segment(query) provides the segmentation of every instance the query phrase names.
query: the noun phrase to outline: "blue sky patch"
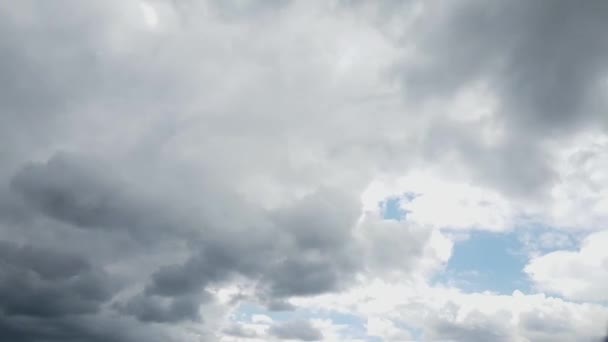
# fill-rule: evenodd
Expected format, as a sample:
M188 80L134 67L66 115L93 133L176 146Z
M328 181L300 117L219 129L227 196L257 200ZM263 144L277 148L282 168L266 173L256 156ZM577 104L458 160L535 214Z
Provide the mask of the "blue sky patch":
M439 275L436 280L440 282L453 284L468 292L475 292L490 291L502 294L510 294L516 289L527 293L531 288L523 269L527 262L527 257L521 253L522 245L516 234L512 233L499 233L480 231L473 231L467 240L457 242L454 247L453 253L443 274Z
M403 209L401 206L402 201L410 202L415 199L419 195L412 193L408 192L400 196L389 197L382 201L378 204L383 215L384 220L385 219L395 220L399 221L404 220L407 218L408 211Z

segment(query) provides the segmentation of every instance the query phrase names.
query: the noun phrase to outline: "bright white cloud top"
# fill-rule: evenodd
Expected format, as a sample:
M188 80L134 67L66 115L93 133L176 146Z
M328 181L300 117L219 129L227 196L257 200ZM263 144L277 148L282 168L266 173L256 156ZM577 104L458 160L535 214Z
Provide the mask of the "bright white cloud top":
M603 341L608 321L608 104L606 100L608 3L559 1L430 1L161 0L24 0L0 2L0 76L0 298L0 341L31 342L72 341L160 342L351 341Z

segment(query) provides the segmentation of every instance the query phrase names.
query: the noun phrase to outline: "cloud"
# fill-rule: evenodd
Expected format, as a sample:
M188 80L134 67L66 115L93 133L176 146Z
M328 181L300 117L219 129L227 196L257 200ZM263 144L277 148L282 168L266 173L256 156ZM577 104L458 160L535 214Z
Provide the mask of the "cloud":
M608 318L608 311L604 305L585 303L578 303L542 294L524 294L518 290L509 295L500 295L489 292L479 292L467 293L456 288L412 282L401 281L392 283L377 280L338 294L333 294L297 301L297 305L315 310L326 310L332 312L348 312L368 321L367 332L368 336L378 336L387 340L401 340L395 336L410 334L414 335L413 340L430 341L475 341L489 340L522 341L569 341L573 339L588 341L598 341L605 333L605 323Z
M127 302L116 306L120 312L131 315L143 322L150 322L173 323L185 320L191 320L195 321L200 319L199 312L199 306L202 300L194 296L185 296L164 298L157 296L149 296L139 295L132 298Z
M228 335L236 337L245 338L254 338L258 337L258 335L256 331L242 326L243 325L234 324L229 327L225 329L224 330L223 332Z
M394 322L390 320L377 317L368 318L366 326L368 335L378 337L385 340L394 341L412 341L413 337L408 331L402 327L398 327Z
M102 313L104 305L110 301L116 288L108 274L101 268L92 264L85 257L32 245L21 245L1 240L0 245L1 280L0 291L0 338L15 341L77 341L82 340L103 341L109 338L118 341L137 341L141 338L149 338L153 341L160 339L144 332L137 333L121 322L105 317ZM165 335L162 331L158 337Z
M3 240L0 244L0 259L3 265L2 272L2 284L0 288L0 297L2 297L2 312L9 316L60 317L68 315L93 313L97 312L102 304L111 298L112 289L110 280L103 270L93 268L83 257L30 246L19 246Z
M7 340L23 342L48 341L107 341L108 337L114 341L125 342L145 340L154 341L172 341L170 336L161 331L156 331L153 334L148 331L131 331L129 326L118 321L107 320L98 316L93 320L87 317L77 317L69 319L65 319L49 318L43 319L28 317L3 317L0 320L0 337Z
M432 340L467 341L511 341L514 339L506 328L502 322L505 318L509 320L509 316L503 317L499 314L494 317L481 314L477 312L472 312L465 317L463 322L455 322L440 317L429 324L427 334L425 338ZM450 311L450 308L445 311Z
M277 337L282 340L316 341L322 340L323 336L321 332L316 328L308 321L300 320L295 321L290 321L273 325L269 330L270 334Z
M449 261L455 237L446 230L526 230L532 225L548 226L539 249L569 248L558 229L592 233L578 251L557 251L532 257L526 270L540 290L579 300L603 300L604 267L594 239L602 239L606 213L606 123L604 109L607 5L576 6L561 0L546 6L525 2L464 1L456 4L382 1L299 2L295 1L75 1L44 2L26 0L0 4L0 76L0 165L0 334L10 341L216 341L229 322L243 323L228 314L246 300L297 317L299 308L324 297L318 308L343 299L342 310L371 315L371 330L387 339L416 338L420 330L427 338L549 340L558 326L565 341L596 336L598 327L583 320L603 316L605 307L528 294L522 297L464 293L435 286L434 279ZM289 336L305 339L342 338L337 322L319 322L314 319L274 325L269 331L276 337ZM407 214L402 221L384 220L376 205L388 196L416 195L400 202ZM395 316L383 309L400 299L412 314L393 306ZM428 295L411 298L421 287L442 298L436 302ZM494 306L467 307L466 301L481 299ZM401 282L400 292L377 284ZM247 337L249 332L233 328L233 338ZM509 307L506 314L497 310L498 302ZM354 290L360 303L348 300Z
M27 203L43 214L55 219L60 220L81 228L114 229L136 229L140 226L152 226L151 222L138 222L144 215L135 212L132 201L128 198L120 184L99 172L97 167L90 165L82 158L77 158L67 155L56 155L44 164L31 164L24 167L15 175L11 184L13 189L22 196Z
M594 97L601 88L601 79L605 71L601 57L608 52L601 43L604 39L599 33L605 24L603 19L608 10L604 5L577 7L566 1L556 3L548 9L538 5L521 2L502 4L477 1L469 1L459 4L440 4L423 6L420 24L422 35L419 39L412 37L413 41L422 43L419 54L427 58L421 65L414 63L404 65L404 81L411 81L410 89L422 88L425 94L436 94L438 90L451 91L472 80L490 77L502 100L504 119L519 128L540 132L579 129L578 125L590 120L600 120L601 114L589 109ZM435 18L432 24L421 19L428 16ZM422 81L422 86L412 81ZM409 30L406 35L415 33Z
M426 104L428 99L440 102L435 111L448 111L445 100L460 96L469 89L479 87L486 90L475 96L477 106L464 112L479 111L480 104L491 98L489 112L473 120L448 120L439 113L428 113L438 121L427 132L426 150L435 159L451 157L473 164L479 182L489 182L506 192L528 196L542 192L555 181L552 165L552 152L542 142L572 135L596 125L605 127L601 95L604 91L605 65L602 58L608 51L604 48L602 32L607 8L603 5L575 8L565 0L554 4L549 9L523 2L504 4L479 1L468 1L458 4L420 4L412 21L399 21L410 8L402 9L397 6L384 20L388 31L394 33L406 48L402 60L395 69L404 87L406 98ZM480 134L469 135L469 129L486 129L499 133L492 144L485 143Z
M558 250L532 258L524 270L541 290L558 294L571 299L589 301L604 301L608 299L602 285L606 280L608 268L608 254L603 247L608 239L608 232L604 231L591 234L583 240L579 250L575 251Z

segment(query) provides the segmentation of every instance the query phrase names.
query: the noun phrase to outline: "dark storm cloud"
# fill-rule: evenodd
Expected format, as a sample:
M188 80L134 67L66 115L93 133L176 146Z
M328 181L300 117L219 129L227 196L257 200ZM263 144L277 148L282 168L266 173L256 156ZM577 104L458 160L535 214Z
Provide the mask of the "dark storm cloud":
M137 295L125 303L117 304L116 307L119 311L135 317L143 322L152 322L173 323L185 320L197 321L201 318L199 315L199 309L202 299L195 295L185 295L170 298L153 295Z
M129 337L127 328L108 322L115 330L106 330L104 318L99 317L92 322L90 317L99 313L103 304L109 302L116 288L107 274L81 256L29 245L22 245L0 240L0 340L5 341L27 342L44 341L106 341L110 339L114 341L139 341Z
M109 278L102 270L96 269L81 257L50 250L42 249L30 246L20 246L7 242L0 242L0 261L2 265L0 272L0 309L7 316L59 317L67 315L93 313L97 312L102 304L111 298L113 290Z
M128 342L151 341L174 341L165 331L139 327L125 316L118 318L113 315L108 316L103 313L104 306L110 303L118 288L116 283L104 270L94 265L82 256L30 245L23 245L0 240L0 340L20 342L59 341L107 341ZM168 317L188 317L198 320L198 300L185 297L171 299L170 308L166 309L161 305L146 303L149 307L134 307L142 321L172 321Z
M48 317L42 318L23 316L8 317L0 314L0 340L4 341L25 342L38 342L42 341L63 342L105 342L109 341L122 342L130 342L151 341L158 342L179 341L172 338L159 329L133 329L133 323L124 318L119 320L96 316L75 316L63 318Z
M290 340L311 341L318 341L323 339L323 335L320 330L314 327L309 321L303 320L297 320L293 321L289 321L277 324L271 327L268 332L272 335L280 339Z

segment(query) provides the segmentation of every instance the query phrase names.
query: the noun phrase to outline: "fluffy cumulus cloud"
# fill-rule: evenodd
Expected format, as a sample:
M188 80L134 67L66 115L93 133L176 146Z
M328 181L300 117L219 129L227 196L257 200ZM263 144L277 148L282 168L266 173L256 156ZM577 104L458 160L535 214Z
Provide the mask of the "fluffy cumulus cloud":
M428 2L424 1L165 0L49 1L25 0L0 3L0 302L0 340L23 342L62 341L563 341L600 341L608 321L608 256L605 252L608 212L608 120L606 115L608 3L497 1ZM507 293L479 275L489 269L507 272L518 288ZM477 239L480 232L501 241L515 241L496 259L497 247ZM477 280L474 290L460 285Z
M539 287L544 290L559 294L565 297L577 300L590 301L608 301L608 297L602 284L606 282L608 266L608 253L605 247L608 240L608 231L602 231L588 235L583 242L579 250L575 251L563 250L555 251L533 258L527 266L525 270Z

